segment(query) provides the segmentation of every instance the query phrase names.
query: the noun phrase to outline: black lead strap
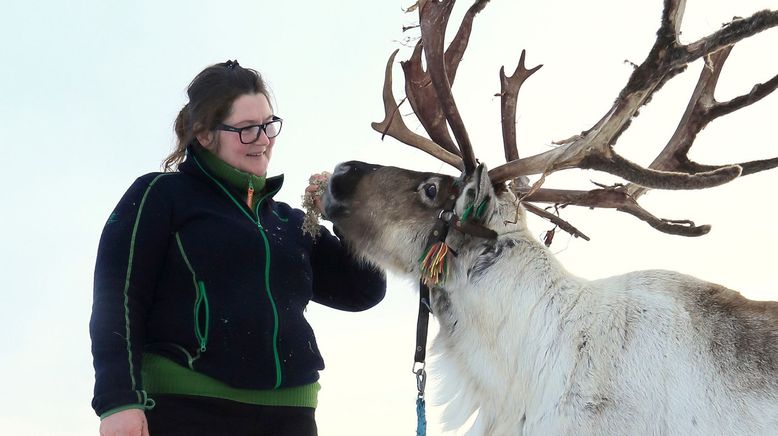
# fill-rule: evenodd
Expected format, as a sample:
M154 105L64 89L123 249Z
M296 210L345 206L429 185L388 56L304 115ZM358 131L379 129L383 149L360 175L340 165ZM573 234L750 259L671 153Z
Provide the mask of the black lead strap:
M420 297L419 302L419 307L417 323L416 340L416 344L414 362L423 365L426 357L426 347L429 319L429 314L431 313L430 300L430 292L428 287L420 281L419 286L419 293Z
M419 286L419 296L420 294L416 336L416 346L415 350L413 371L417 378L418 399L423 401L426 379L425 361L426 357L426 348L429 320L429 316L431 312L430 293L429 289L424 283L420 281Z

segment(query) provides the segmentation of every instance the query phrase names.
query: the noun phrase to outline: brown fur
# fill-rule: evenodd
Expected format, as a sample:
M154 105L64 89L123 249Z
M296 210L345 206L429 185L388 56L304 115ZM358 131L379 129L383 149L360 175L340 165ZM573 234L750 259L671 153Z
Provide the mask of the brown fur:
M680 292L687 297L686 306L695 329L704 337L710 338L708 348L725 373L740 374L742 378L736 382L744 388L765 388L765 382L778 386L778 306L778 302L749 300L736 292L716 284L701 282L692 282L684 285Z

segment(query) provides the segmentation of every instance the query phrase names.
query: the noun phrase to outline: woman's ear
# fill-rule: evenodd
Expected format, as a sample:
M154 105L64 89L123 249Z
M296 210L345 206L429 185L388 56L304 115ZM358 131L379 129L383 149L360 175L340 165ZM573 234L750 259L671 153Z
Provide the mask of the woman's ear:
M209 150L213 151L214 146L215 142L215 133L212 131L205 131L195 135L198 142L205 148Z

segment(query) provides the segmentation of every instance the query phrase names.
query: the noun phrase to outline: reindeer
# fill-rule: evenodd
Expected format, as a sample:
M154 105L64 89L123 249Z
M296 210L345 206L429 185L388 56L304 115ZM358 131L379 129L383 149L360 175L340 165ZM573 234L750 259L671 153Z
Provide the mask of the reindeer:
M430 138L413 133L404 123L393 93L391 70L397 50L387 62L383 94L386 118L372 128L428 153L460 170L460 177L350 161L336 166L322 200L327 218L337 226L349 248L367 261L421 281L431 294L431 309L441 328L435 341L448 425L458 427L477 412L471 431L475 435L710 435L715 434L778 435L778 302L754 302L727 288L675 272L660 270L642 271L591 281L571 275L527 229L526 212L540 215L574 236L587 238L577 227L534 203L617 209L635 216L661 232L686 236L703 236L711 226L655 217L636 202L648 189L703 189L778 166L778 158L719 166L697 164L687 157L696 136L710 121L758 101L778 88L778 76L725 103L712 97L723 66L735 43L778 24L778 11L762 11L726 24L719 30L687 45L678 41L685 1L665 0L658 36L646 59L635 70L609 110L595 125L546 152L520 159L516 142L515 119L519 87L541 67L526 68L524 51L513 75L500 71L503 142L507 162L490 170L477 160L450 89L476 17L489 1L477 1L467 10L456 35L444 53L445 30L455 1L421 0L414 7L419 13L421 38L409 60L402 63L407 100ZM706 62L682 120L671 139L647 168L617 155L613 146L640 109L667 82L693 61L703 58ZM552 173L573 168L593 169L619 176L629 183L581 191L543 188L543 181ZM528 176L539 177L531 185Z

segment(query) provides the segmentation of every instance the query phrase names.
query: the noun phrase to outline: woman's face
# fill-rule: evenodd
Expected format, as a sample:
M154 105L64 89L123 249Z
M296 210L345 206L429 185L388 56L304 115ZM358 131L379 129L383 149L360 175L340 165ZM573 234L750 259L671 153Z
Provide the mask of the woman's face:
M265 132L261 130L258 139L250 144L243 144L240 139L240 133L231 131L217 130L205 134L199 139L202 145L228 164L242 171L259 176L265 176L272 153L275 138L268 138ZM233 103L228 116L221 124L237 128L267 123L272 120L273 112L267 98L264 94L259 93L255 94L245 94L237 98Z

